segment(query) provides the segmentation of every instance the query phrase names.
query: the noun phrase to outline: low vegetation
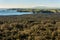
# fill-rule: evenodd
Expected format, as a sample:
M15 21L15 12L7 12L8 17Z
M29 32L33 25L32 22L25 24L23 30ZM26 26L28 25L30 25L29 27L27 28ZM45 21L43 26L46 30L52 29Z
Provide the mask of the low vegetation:
M60 9L40 9L32 8L34 9L30 8L14 8L10 9L6 9L9 10L17 10L17 12L29 12L38 13L36 14L41 13L55 13L53 14L58 13L60 13Z
M60 15L58 14L30 14L28 15L13 16L0 16L0 40L60 40Z
M60 13L60 9L17 9L17 12L28 12L39 13Z

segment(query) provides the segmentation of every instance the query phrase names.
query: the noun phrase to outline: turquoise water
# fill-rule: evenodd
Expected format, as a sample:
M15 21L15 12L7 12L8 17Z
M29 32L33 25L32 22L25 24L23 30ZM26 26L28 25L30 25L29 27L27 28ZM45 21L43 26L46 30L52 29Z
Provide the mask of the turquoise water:
M0 10L0 15L19 15L28 14L32 14L32 12L18 12L15 10Z

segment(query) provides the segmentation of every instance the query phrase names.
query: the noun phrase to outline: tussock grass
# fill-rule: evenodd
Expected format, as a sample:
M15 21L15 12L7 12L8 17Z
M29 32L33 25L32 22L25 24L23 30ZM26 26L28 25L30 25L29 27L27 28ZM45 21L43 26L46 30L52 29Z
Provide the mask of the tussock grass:
M59 15L54 14L54 15L45 15L45 14L32 14L32 15L21 15L21 16L8 16L6 17L5 15L4 17L0 17L0 40L60 40L60 18L59 18ZM44 15L44 16L41 16L41 15ZM26 16L28 16L26 17ZM55 16L56 15L56 16ZM47 18L46 18L47 17ZM16 18L16 19L15 18ZM49 18L49 19L48 19ZM4 20L3 19L4 19ZM59 19L59 20L58 20Z

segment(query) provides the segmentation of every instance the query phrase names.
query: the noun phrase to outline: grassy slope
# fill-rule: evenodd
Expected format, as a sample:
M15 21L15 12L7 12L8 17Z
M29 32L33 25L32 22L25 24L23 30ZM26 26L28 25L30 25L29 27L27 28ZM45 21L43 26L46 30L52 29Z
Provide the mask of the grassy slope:
M13 16L0 16L0 40L59 40L59 39L60 35L59 37L60 30L59 26L60 28L60 14L29 14L31 15L27 15Z

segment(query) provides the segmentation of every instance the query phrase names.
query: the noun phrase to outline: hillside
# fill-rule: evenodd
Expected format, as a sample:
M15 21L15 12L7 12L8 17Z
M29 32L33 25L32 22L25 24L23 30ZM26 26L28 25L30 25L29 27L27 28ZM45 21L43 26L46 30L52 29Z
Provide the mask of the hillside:
M55 13L57 14L45 14L41 13L39 14L34 14L22 15L8 16L0 16L0 40L60 40L60 14Z

